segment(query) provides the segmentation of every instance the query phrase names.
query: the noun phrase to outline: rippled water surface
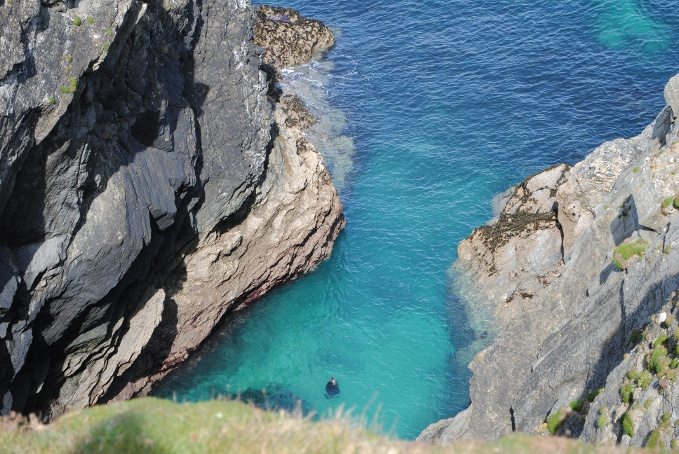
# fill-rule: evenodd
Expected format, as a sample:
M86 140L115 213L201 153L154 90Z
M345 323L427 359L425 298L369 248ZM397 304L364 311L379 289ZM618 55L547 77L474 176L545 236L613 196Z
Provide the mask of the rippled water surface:
M402 437L413 438L429 423L455 414L468 404L468 374L464 362L457 359L473 337L445 272L456 257L456 244L491 215L490 198L528 175L556 162L574 163L604 140L637 134L663 106L662 89L667 79L679 70L679 17L674 0L529 0L464 1L460 0L288 0L274 3L296 7L308 16L319 18L338 31L338 43L326 62L287 73L289 84L303 91L313 111L333 107L329 117L313 132L341 189L348 223L331 259L309 276L279 290L236 317L199 354L157 390L157 394L191 401L238 393L252 397L262 390L282 405L302 398L305 408L326 416L342 405ZM324 398L323 385L331 374L338 378L342 394L332 401Z

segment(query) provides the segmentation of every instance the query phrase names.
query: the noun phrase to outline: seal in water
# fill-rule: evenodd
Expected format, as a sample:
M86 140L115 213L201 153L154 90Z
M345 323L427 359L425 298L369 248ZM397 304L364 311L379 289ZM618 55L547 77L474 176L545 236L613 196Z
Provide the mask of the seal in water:
M325 387L325 390L326 398L332 398L338 395L340 392L339 386L337 380L333 377L331 377L329 381L327 383Z

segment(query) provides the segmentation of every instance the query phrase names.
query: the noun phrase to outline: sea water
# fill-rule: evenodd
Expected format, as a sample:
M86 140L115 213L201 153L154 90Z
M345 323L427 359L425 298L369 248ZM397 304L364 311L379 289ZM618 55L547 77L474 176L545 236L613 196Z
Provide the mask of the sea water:
M304 410L324 418L343 408L394 435L412 439L431 422L456 414L468 405L469 353L461 354L476 339L446 272L456 258L456 244L491 216L492 196L531 174L557 162L575 163L602 141L639 133L663 107L662 90L667 79L679 70L679 17L674 0L493 0L276 0L271 3L293 7L332 26L339 39L324 61L286 72L286 88L299 91L322 122L309 134L321 150L341 192L348 222L331 259L308 276L278 290L230 319L203 349L158 388L155 394L190 401L240 395L245 399L290 408L299 400ZM326 399L323 386L331 375L338 379L341 392L337 398Z

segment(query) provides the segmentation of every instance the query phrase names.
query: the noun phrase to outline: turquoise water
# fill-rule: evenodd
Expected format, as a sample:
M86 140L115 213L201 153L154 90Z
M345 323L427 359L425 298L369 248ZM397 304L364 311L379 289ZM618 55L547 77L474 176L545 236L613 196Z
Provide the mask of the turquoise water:
M283 3L331 25L338 31L338 43L325 62L286 74L292 86L303 89L312 109L323 110L326 102L333 106L332 119L315 136L325 140L321 147L343 195L348 223L331 259L310 275L275 292L228 322L188 364L158 387L156 394L181 400L198 400L237 393L249 398L265 389L270 402L285 406L301 398L305 410L328 416L342 406L396 435L411 439L430 423L464 409L468 403L467 349L474 338L446 272L456 257L456 244L491 215L491 197L528 175L556 162L575 162L606 139L637 134L663 106L662 89L667 79L679 70L679 19L674 1L590 0L555 1L497 0L491 2L394 0L287 0ZM323 386L331 374L338 378L342 392L337 399L325 399Z

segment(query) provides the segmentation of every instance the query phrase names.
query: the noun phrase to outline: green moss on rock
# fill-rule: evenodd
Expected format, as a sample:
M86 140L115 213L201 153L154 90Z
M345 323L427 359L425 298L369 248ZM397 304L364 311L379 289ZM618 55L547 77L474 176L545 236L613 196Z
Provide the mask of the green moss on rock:
M614 249L612 262L614 266L620 270L624 270L628 268L631 260L636 257L643 257L644 254L649 244L647 240L640 238L635 240L625 242L618 246Z

